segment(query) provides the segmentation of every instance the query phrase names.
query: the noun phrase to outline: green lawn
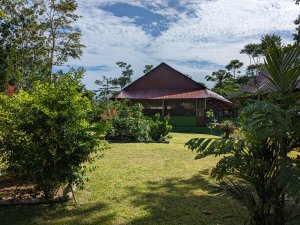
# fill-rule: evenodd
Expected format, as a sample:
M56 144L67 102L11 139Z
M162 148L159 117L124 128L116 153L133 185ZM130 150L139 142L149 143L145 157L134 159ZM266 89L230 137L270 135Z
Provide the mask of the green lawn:
M169 144L111 144L111 149L107 150L104 157L98 161L99 167L89 175L90 179L83 191L76 191L79 202L76 206L73 202L51 206L38 205L38 206L0 207L0 225L7 225L30 224L61 225L76 224L81 225L85 224L92 225L100 224L123 225L177 225L182 224L189 225L198 224L209 225L226 224L231 225L235 224L241 225L246 211L231 200L210 194L212 181L209 176L210 170L218 160L212 156L199 160L194 160L195 153L184 148L184 143L191 138L205 136L197 134L185 134L173 133L173 138Z

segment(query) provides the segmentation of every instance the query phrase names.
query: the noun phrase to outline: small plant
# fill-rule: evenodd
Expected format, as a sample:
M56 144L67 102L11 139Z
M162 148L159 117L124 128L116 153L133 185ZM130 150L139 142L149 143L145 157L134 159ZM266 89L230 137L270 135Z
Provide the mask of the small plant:
M220 125L220 127L223 133L223 138L228 139L233 132L234 132L235 126L233 122L229 120L224 120Z
M156 113L155 117L150 126L151 128L150 132L150 136L153 140L158 141L162 141L167 139L168 137L168 135L172 129L172 127L169 123L170 117L169 115L164 116L166 117L161 117L160 114Z

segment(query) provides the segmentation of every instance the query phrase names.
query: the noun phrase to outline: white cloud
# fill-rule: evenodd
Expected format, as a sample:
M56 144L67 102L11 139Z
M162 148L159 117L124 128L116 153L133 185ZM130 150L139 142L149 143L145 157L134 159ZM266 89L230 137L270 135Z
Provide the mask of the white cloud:
M212 1L204 0L183 0L177 1L179 5L185 7L186 11L178 10L174 7L168 7L167 1L161 0L148 1L138 0L79 0L78 12L82 17L77 24L84 34L82 40L87 47L80 61L72 61L71 64L88 67L93 66L103 66L112 67L111 71L100 71L88 72L85 81L89 88L94 88L93 81L103 75L117 75L119 72L115 66L116 61L123 61L131 63L136 73L135 79L142 74L143 66L147 64L157 65L163 61L183 72L192 75L195 80L204 81L204 76L216 68L208 67L196 68L183 63L190 60L208 61L217 64L224 65L234 58L238 58L247 63L249 58L238 53L245 44L252 42L258 42L261 35L276 32L284 32L291 33L294 29L293 21L299 13L299 8L292 1L280 0L216 0ZM169 28L156 38L145 32L142 28L134 24L134 18L126 17L116 17L112 14L101 10L100 6L106 4L124 3L148 9L172 19L176 18L176 22L171 23ZM284 40L289 41L293 37L284 37Z

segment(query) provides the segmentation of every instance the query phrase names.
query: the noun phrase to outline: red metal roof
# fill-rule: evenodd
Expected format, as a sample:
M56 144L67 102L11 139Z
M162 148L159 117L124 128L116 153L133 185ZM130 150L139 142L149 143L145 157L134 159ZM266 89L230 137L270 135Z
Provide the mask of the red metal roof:
M164 63L163 63L158 66L149 72L126 87L120 92L113 97L121 100L126 98L131 99L210 99L215 99L218 101L224 102L227 106L233 107L235 105L232 102L214 92L207 89L190 78L176 70Z
M200 90L182 90L176 89L178 90L168 89L150 89L146 90L124 90L118 93L115 97L115 98L120 99L128 98L129 99L198 99L213 98L226 102L231 103L230 101L214 92L206 89Z

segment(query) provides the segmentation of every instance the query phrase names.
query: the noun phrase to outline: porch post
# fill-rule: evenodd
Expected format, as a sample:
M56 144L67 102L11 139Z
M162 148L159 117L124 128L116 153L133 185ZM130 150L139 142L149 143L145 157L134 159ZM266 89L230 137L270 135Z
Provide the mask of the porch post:
M197 114L198 108L198 102L196 98L195 102L196 100L195 108L195 112L196 118L198 116L198 112Z
M163 100L162 98L162 116L164 116L165 112L164 113L165 109L164 98Z

